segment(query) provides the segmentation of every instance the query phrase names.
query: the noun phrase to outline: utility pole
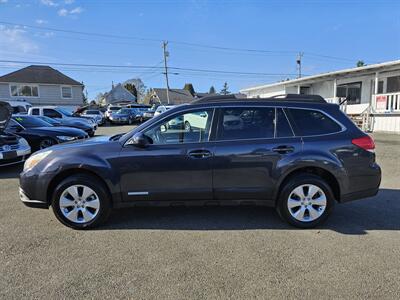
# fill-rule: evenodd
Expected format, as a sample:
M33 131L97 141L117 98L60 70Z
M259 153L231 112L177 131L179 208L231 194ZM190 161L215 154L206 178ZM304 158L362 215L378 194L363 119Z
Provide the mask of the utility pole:
M164 61L165 73L164 73L166 77L167 95L167 100L168 104L170 104L169 91L168 71L167 62L167 58L169 57L169 53L166 48L167 48L168 43L167 41L163 41L163 51Z
M302 74L302 58L304 54L303 52L299 52L299 53L296 60L297 67L298 73L298 78L301 78Z

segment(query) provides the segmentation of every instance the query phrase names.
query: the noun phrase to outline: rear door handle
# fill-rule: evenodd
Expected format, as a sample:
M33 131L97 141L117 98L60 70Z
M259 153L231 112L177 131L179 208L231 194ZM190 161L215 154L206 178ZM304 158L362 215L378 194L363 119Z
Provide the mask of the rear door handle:
M192 158L199 159L203 158L207 158L213 155L212 154L209 150L208 150L201 149L197 150L193 150L188 153L188 156Z
M283 145L276 147L271 150L274 152L276 152L280 154L285 154L294 152L295 148L292 146Z

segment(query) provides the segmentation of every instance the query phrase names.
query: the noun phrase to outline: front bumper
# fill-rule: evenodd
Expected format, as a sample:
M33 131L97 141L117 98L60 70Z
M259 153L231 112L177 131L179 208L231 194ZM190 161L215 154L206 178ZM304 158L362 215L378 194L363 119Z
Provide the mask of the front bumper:
M29 146L27 147L19 147L18 149L10 151L1 151L0 154L0 166L5 166L19 163L24 162L31 152L31 150Z
M48 203L46 201L30 199L26 194L24 190L20 187L19 190L19 197L23 204L29 207L37 208L41 208L45 209L49 207Z
M48 201L49 200L48 189L52 180L56 176L57 172L38 172L31 170L20 172L19 183L19 191L20 200L27 206L31 207L44 208L48 208L50 204Z

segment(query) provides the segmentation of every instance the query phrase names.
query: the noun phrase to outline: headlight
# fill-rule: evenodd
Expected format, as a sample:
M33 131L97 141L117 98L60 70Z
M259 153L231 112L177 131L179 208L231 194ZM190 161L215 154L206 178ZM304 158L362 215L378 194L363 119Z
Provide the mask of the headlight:
M66 141L70 141L75 140L75 137L67 136L57 136L57 139L64 142Z
M24 172L29 170L36 166L39 162L49 155L52 151L53 150L47 150L49 151L40 152L37 154L32 155L25 163L24 166Z
M27 141L23 138L20 138L19 141L19 145L21 146L28 147L29 145Z

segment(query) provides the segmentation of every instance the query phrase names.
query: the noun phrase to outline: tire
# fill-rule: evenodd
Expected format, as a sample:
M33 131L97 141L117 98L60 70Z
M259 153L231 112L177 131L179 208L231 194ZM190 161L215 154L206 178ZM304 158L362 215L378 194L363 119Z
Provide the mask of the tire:
M312 174L302 173L289 180L283 187L280 193L277 205L277 211L281 218L293 226L300 228L312 228L324 222L332 211L335 205L335 199L331 188L328 183L318 176ZM305 197L299 197L301 193Z
M190 131L188 132L192 131L191 124L187 121L186 120L184 124L185 128L185 131Z
M45 138L41 140L39 144L39 149L44 149L52 146L58 143L54 140L49 138Z
M56 218L63 224L71 228L80 230L93 228L105 222L108 217L111 210L111 203L109 194L104 184L94 177L89 175L81 174L83 175L73 175L68 177L58 184L53 193L51 205ZM84 198L84 193L86 193L86 198Z

